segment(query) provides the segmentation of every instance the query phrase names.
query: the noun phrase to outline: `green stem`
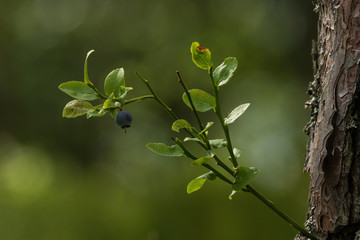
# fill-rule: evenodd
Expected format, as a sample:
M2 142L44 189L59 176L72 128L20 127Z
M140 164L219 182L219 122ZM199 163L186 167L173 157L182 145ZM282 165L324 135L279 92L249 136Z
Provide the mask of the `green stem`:
M173 139L178 146L182 149L185 155L189 158L194 160L198 159L198 158L191 154L186 148L181 141L177 138L174 139L173 137Z
M174 120L178 120L178 118L171 109L171 108L168 107L163 100L159 98L152 89L148 81L144 78L138 73L136 71L136 73L141 80L145 83L155 99L171 116Z
M279 216L287 222L293 227L299 231L304 235L309 238L313 240L317 240L317 238L311 234L298 224L286 214L278 208L269 200L256 190L250 185L247 185L244 191L251 193L253 195L272 210ZM225 124L224 119L223 119L219 102L219 96L218 94L219 90L214 81L212 67L209 72L210 77L212 82L216 102L216 106L215 110L218 117L223 128L226 137L228 150L231 157L232 162L235 168L238 166L236 158L234 155L230 136L228 126L229 125Z
M253 195L272 210L279 216L304 235L309 238L313 240L317 240L317 238L311 234L298 224L286 214L278 208L269 200L256 190L250 185L247 185L244 191L251 193ZM226 137L228 150L231 157L232 162L235 168L239 165L238 164L235 155L234 157L233 149L229 132L228 126L223 119L219 102L219 96L218 94L219 90L214 81L212 67L209 72L210 77L212 82L215 98L216 104L215 111L219 119L224 131Z
M233 152L233 149L229 132L227 123L226 125L222 116L220 105L218 92L219 92L218 88L215 84L215 82L213 76L213 72L212 68L210 68L209 73L211 79L214 92L215 102L216 100L215 112L221 124L226 137L227 143L227 148L231 158L232 163L235 168L238 167L238 164L235 156Z
M92 84L86 84L93 89L99 96L100 98L104 99L108 99L108 97L104 95Z
M138 101L151 98L156 98L152 95L145 95L143 96L142 96L130 99L131 100L126 100L124 104L125 105Z
M190 93L186 85L186 84L182 78L179 72L180 71L176 71L176 75L177 73L179 83L180 83L185 91L185 92L187 96L193 112L196 118L198 123L201 130L199 131L203 131L204 129L204 127L201 121L194 104L191 97ZM202 134L205 136L205 133Z
M222 161L221 160L215 153L213 157L214 158L217 164L218 165L220 166L232 176L234 176L235 172L232 170Z
M189 91L184 80L182 78L179 72L180 71L176 71L178 78L178 80L182 86L189 100L189 102L192 108L192 110L195 116L202 131L204 130L204 127L198 114L195 107L193 102ZM220 166L230 174L233 176L234 175L234 171L233 171L224 163L214 154L213 158L214 158L218 165ZM207 145L207 149L205 150L211 150L211 147L209 142L207 138L205 133L203 133L204 138L203 138Z
M247 185L245 189L245 191L250 193L260 200L263 203L276 213L279 216L287 222L294 228L301 232L304 235L312 240L318 240L318 239L298 224L286 214L274 205L274 203L269 200L256 190L250 185Z
M215 173L217 176L218 177L224 181L232 185L232 181L227 178L221 173L209 165L210 164L202 163L204 164L200 164L204 167ZM198 159L198 158L191 154L182 143L178 138L174 139L173 139L176 143L183 151L185 155L189 158L194 160Z
M228 125L226 124L224 124L223 127L225 134L227 142L227 148L231 158L233 164L235 168L238 167L237 159L236 158L234 154L231 140L230 135L228 128Z
M203 166L211 171L216 174L219 178L228 183L232 185L233 184L232 181L227 178L222 174L215 169L211 166L209 164L203 163L202 166Z
M165 102L157 96L151 87L148 81L144 78L138 73L136 71L136 73L141 80L145 83L149 90L153 95L152 95L155 100L164 108L166 112L170 114L170 115L174 120L178 120L179 119L176 115L172 110L171 108L167 106ZM185 131L194 138L196 138L196 137L192 132L185 128ZM204 144L200 142L198 142L202 147L206 148L206 146L202 145Z

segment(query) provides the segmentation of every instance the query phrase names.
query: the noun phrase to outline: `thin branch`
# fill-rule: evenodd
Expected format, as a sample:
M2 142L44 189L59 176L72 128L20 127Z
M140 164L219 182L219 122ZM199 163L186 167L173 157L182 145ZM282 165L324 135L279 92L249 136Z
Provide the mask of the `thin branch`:
M222 174L208 164L204 163L201 165L203 166L210 170L218 176L216 177L218 177L224 181L230 184L231 185L233 184L232 181L227 178Z
M143 96L142 96L130 99L131 100L126 100L124 104L125 105L138 101L152 98L156 98L152 95L145 95Z
M182 78L179 72L180 71L176 71L176 73L178 77L178 81L182 86L185 91L185 92L187 96L193 112L196 118L198 123L201 130L202 132L204 128L204 127L201 121L197 111L193 102L189 91L184 80Z
M227 123L226 125L222 116L220 105L219 96L218 94L219 90L215 83L213 76L213 72L212 68L210 68L209 73L209 75L211 79L216 102L215 111L221 124L226 137L227 143L227 148L231 158L232 163L235 168L238 167L237 159L236 158L233 152L233 149L229 132Z
M152 94L156 101L169 113L174 120L178 120L178 118L175 114L165 103L162 99L158 97L152 89L148 81L144 78L137 72L136 71L137 76L145 83L149 90Z
M295 221L282 211L274 205L274 203L269 200L256 190L250 185L247 185L245 189L245 191L250 193L260 200L263 203L276 213L279 216L287 222L294 228L301 232L304 235L312 240L318 240L318 239L302 227L295 222Z
M87 86L91 87L99 96L100 98L104 99L108 99L108 97L104 95L92 84L87 84Z
M228 184L232 185L232 181L227 178L221 173L209 165L210 164L202 163L204 164L200 164L204 167L215 173L217 176L218 177L227 183L230 183ZM182 143L179 139L173 139L179 147L183 150L185 155L189 158L194 160L198 159L198 158L191 154Z
M155 93L151 87L149 83L149 81L144 78L138 73L136 71L136 73L141 80L145 83L149 90L153 95L154 99L164 108L166 112L170 114L170 115L174 120L178 120L179 119L176 115L172 110L171 108L167 106L165 102L155 94ZM195 138L196 136L192 132L185 128L185 131L190 135ZM206 147L202 142L198 142L202 147L206 149Z
M193 102L189 91L184 80L182 78L179 71L176 71L178 78L178 80L182 86L188 98L193 112L195 116L202 131L204 130L204 126L203 125ZM224 163L214 154L213 158L214 158L218 165L220 166L230 174L233 176L234 175L234 171L233 171ZM207 150L211 150L211 146L207 138L205 133L203 133L204 139L207 145Z

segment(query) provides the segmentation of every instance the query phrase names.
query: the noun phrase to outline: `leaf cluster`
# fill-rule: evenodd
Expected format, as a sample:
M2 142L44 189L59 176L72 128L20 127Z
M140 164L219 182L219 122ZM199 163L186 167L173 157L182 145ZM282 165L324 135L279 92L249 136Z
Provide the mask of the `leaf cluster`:
M85 115L87 118L94 117L100 117L109 112L113 118L121 110L124 105L140 100L151 98L155 99L171 116L174 120L171 129L176 132L184 131L189 135L183 139L176 137L173 145L168 145L164 143L150 143L146 146L153 152L160 155L170 157L186 157L192 160L191 166L202 166L210 171L192 180L187 187L187 192L191 193L200 189L207 180L214 180L218 178L230 184L233 190L229 198L235 193L244 189L259 171L255 168L251 168L238 165L238 160L241 155L241 151L232 145L228 126L235 121L246 111L250 104L248 103L242 104L235 108L225 117L222 116L219 98L219 93L220 87L230 82L238 66L237 58L231 57L225 58L221 64L214 69L210 49L201 47L199 43L193 42L190 48L192 59L196 66L207 71L213 87L213 94L208 93L200 89L189 89L178 71L177 73L179 82L184 90L182 97L183 102L193 112L198 124L198 127L193 126L188 120L179 118L154 91L147 80L137 73L141 80L145 83L152 95L148 95L126 100L127 93L133 88L125 86L125 72L123 68L118 68L110 72L104 80L104 93L101 93L90 80L88 73L88 59L90 55L94 50L89 51L86 56L84 64L84 81L71 81L63 83L58 88L75 99L66 104L63 110L63 117L69 118L73 118ZM205 126L200 118L200 114L211 110L215 113L224 132L224 138L209 139L209 133L210 129L214 124L214 122L208 122ZM191 143L198 144L204 151L203 155L198 157L191 153L186 147ZM225 162L218 157L217 151L227 151L229 156ZM100 104L94 105L89 101L102 100Z
M222 117L219 103L218 94L220 86L227 84L231 80L238 65L236 58L232 57L226 58L214 71L210 49L202 47L195 41L191 46L190 50L193 62L200 68L208 71L214 90L214 96L200 89L188 89L184 81L178 72L179 80L185 91L182 96L183 101L194 113L200 128L193 127L187 120L176 118L171 127L172 130L179 133L181 129L187 132L190 136L183 139L175 138L175 145L167 145L163 143L150 143L146 146L152 151L160 155L171 157L177 157L184 156L192 160L191 166L203 166L211 171L191 180L187 187L187 191L189 194L200 189L208 179L213 180L218 177L232 185L233 191L229 198L231 199L233 194L245 188L258 172L257 168L241 167L237 165L237 160L241 155L241 151L236 148L232 148L228 130L228 125L232 123L242 115L250 105L249 103L239 105L224 118ZM215 122L209 122L204 126L200 119L199 113L210 111L211 109L218 116L225 133L225 139L209 139L209 129ZM185 145L188 142L194 142L198 144L205 150L203 156L197 157L188 151ZM230 155L229 160L233 163L233 168L228 167L217 155L215 151L223 148L228 150ZM234 180L231 180L220 171L224 171ZM217 165L220 166L221 170L216 170ZM216 166L210 163L214 160Z
M123 106L129 103L148 98L152 98L152 95L142 96L134 99L126 100L127 93L133 88L125 86L125 72L123 68L118 68L111 71L106 77L104 81L104 93L101 93L90 80L88 73L88 59L90 55L95 50L90 50L86 56L84 66L84 81L71 81L65 82L59 85L59 89L75 99L66 104L63 110L62 116L66 118L73 118L85 115L87 118L104 116L106 113L110 113L112 117L115 117L116 115ZM102 100L102 104L93 105L88 101Z

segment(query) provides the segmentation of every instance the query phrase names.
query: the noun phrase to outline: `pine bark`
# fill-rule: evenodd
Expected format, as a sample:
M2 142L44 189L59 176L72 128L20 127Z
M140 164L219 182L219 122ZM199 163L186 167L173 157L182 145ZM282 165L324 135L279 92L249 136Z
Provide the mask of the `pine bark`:
M306 104L311 110L311 119L305 129L309 137L305 167L303 168L310 174L310 183L307 220L305 224L306 228L321 240L335 239L340 240L360 239L360 102L359 95L360 83L360 0L319 0L313 4L319 15L318 26L318 40L313 42L312 54L314 63L314 78L309 87L309 93L311 98ZM296 239L307 239L299 234Z

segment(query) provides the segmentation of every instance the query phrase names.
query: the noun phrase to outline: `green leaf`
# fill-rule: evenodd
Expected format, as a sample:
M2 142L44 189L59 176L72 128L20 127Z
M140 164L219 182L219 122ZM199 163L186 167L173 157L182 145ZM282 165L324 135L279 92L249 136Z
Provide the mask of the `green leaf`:
M80 100L87 100L89 101L94 100L99 98L98 94L95 91L95 90L83 82L77 81L68 81L70 82L66 82L59 85L59 89L72 97L73 97Z
M211 171L209 172L204 174L200 176L195 179L192 180L187 186L187 193L189 194L200 189L208 178L210 180L215 180L216 178L216 174Z
M214 123L215 122L208 122L206 126L199 134L199 135L207 131Z
M240 150L236 148L235 149L234 147L233 152L235 156L235 157L239 158L242 154L241 150Z
M242 115L248 107L249 107L250 103L245 103L247 104L243 104L237 107L224 119L224 123L227 124L233 123L236 119Z
M223 63L214 70L213 75L213 76L215 83L216 86L220 86L224 85L228 82L229 82L235 71L237 69L238 63L235 57L229 57L225 59Z
M146 146L152 151L160 155L172 157L184 156L183 150L177 145L175 145L169 146L163 143L148 143Z
M106 109L110 107L112 103L113 93L111 93L111 94L105 102L104 101L103 108L101 109Z
M106 103L105 105L105 101L103 107L104 110L115 109L120 109L120 103L116 101L114 104L113 100L109 99L108 100L107 98Z
M88 102L80 100L73 100L66 104L66 105L63 110L63 112L62 116L66 118L74 118L94 111L94 107Z
M211 53L209 49L202 47L199 46L201 45L197 42L193 42L190 49L191 51L192 59L193 61L199 68L207 70L211 68L212 66Z
M198 89L191 89L190 91L189 89L190 96L196 109L196 111L203 112L205 112L214 108L215 108L216 103L215 102L215 98L206 92ZM184 93L182 97L185 104L191 108L191 105L188 98L186 93Z
M254 177L258 174L259 170L253 167L238 167L235 173L235 178L234 182L232 186L233 190L238 191L242 190L244 188L251 182Z
M88 71L87 62L88 58L90 55L90 54L94 52L94 50L90 50L87 54L84 65L84 83L91 86L94 86L90 80L88 75Z
M193 179L187 186L187 193L190 194L193 192L197 191L197 190L201 189L207 179L205 178L195 178L197 179Z
M108 98L103 104L103 105L99 111L99 116L103 116L104 115L108 112L110 113L113 118L115 118L116 114L119 112L120 108L120 103L118 102L113 103L113 92ZM96 116L96 115L97 114L93 115Z
M227 141L223 139L212 139L214 140L209 140L210 145L214 147L216 149L226 147L227 143Z
M121 94L118 99L120 100L121 105L124 105L126 101L126 96L128 92L129 91L134 89L130 87L125 87L121 86Z
M173 131L179 132L180 129L184 128L191 129L192 126L187 121L183 119L178 119L180 120L177 120L173 123L172 128Z
M213 158L209 157L205 156L207 157L202 157L197 159L193 161L191 165L193 166L198 165L202 165L202 164L207 162L209 160Z
M104 85L105 94L109 96L110 95L113 93L114 94L114 98L118 98L123 94L127 92L125 88L125 75L124 70L123 68L119 68L110 72L107 76L105 80Z

